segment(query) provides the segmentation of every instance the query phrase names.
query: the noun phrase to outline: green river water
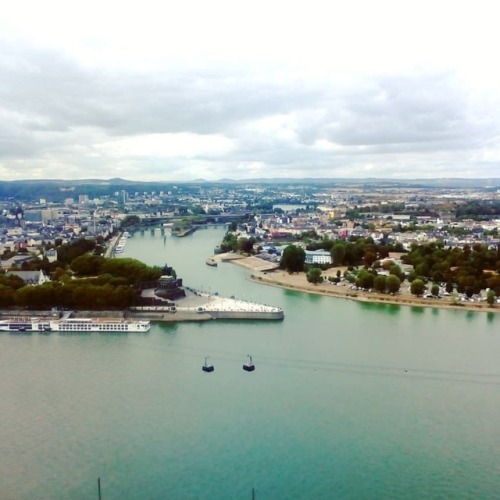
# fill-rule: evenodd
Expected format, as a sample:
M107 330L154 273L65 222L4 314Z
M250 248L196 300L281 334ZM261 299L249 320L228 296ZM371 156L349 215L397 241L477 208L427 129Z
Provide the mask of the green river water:
M211 268L204 262L222 238L223 227L202 229L183 239L149 230L129 238L123 255L152 264L173 266L186 285L208 291L283 307L286 319L279 322L214 321L202 323L155 324L148 334L102 334L0 335L0 499L97 499L97 478L101 477L102 499L251 499L255 487L255 499L422 498L496 498L500 496L500 315L362 303L283 290L248 281L249 271L230 263ZM241 370L247 354L251 354L257 369L252 374ZM201 372L204 357L208 355L216 370L210 374Z

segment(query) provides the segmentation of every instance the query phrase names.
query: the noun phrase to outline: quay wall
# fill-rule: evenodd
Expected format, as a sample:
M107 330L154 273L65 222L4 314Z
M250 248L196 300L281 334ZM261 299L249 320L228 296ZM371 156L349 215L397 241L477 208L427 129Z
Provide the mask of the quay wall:
M193 311L180 311L178 310L174 312L149 312L151 311L139 312L135 311L128 314L129 319L130 318L148 320L155 322L171 322L194 321L206 321L215 319L210 314L206 313L200 313Z
M205 321L216 319L258 320L284 320L284 315L283 311L232 311L216 310L199 312L190 310L182 310L178 308L175 312L163 312L145 311L141 312L137 311L132 312L126 315L130 318L148 320L155 322Z
M224 311L209 311L208 313L213 316L214 319L231 319L254 320L284 320L284 315L283 311Z
M162 310L141 310L137 308L135 310L119 311L72 311L72 317L87 318L110 318L136 320L148 320L154 322L160 322L207 321L216 319L247 320L284 320L284 310L246 310L242 309L234 310L222 308L209 310L205 309L201 310L189 308L178 308L174 311ZM50 319L61 316L58 314L54 315L53 311L0 310L0 319L6 319L13 316L28 318L34 317Z

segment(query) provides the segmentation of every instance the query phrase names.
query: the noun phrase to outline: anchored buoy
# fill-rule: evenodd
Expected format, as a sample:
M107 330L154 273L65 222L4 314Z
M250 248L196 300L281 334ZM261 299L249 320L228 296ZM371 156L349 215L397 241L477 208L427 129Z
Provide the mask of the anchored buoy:
M252 357L251 355L247 355L249 359L249 361L248 363L243 365L243 369L244 371L248 371L250 372L255 370L255 367L252 361Z
M205 357L205 361L203 367L202 365L202 370L205 372L213 372L214 370L214 366L207 363L208 357L209 356Z

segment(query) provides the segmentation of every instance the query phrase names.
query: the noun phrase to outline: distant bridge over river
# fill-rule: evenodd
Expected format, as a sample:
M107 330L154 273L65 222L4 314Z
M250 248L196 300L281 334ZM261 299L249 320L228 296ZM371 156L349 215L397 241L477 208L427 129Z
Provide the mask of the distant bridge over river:
M234 213L215 215L205 215L197 216L195 221L191 222L193 225L210 223L215 224L222 224L235 221L239 221L243 218L247 218L251 214L248 212L238 212ZM141 219L141 226L155 226L173 222L185 217L178 215L174 216L171 215L167 216L149 216ZM258 214L262 217L267 217L274 214Z

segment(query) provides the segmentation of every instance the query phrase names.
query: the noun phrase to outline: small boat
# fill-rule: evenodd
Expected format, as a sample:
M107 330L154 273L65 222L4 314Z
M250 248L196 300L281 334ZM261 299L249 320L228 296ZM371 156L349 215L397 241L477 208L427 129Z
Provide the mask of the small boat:
M244 371L248 371L250 372L255 370L255 366L252 361L252 357L251 355L247 355L249 359L249 361L248 363L243 365L243 369Z
M205 361L203 366L202 367L202 371L207 372L213 372L214 370L214 366L207 363L208 357L209 356L205 357Z

